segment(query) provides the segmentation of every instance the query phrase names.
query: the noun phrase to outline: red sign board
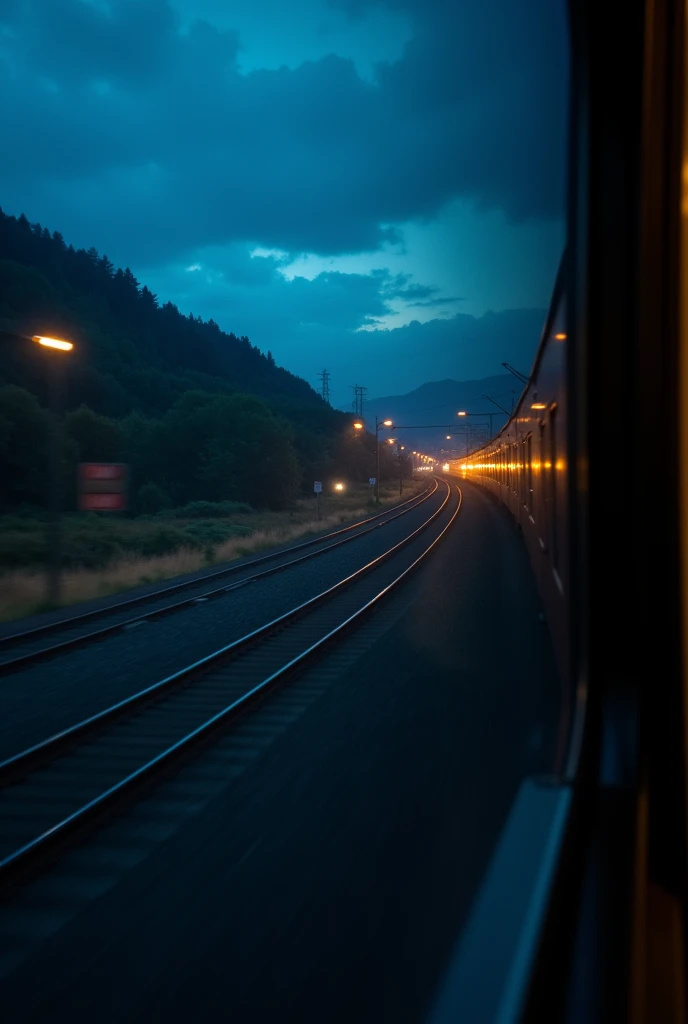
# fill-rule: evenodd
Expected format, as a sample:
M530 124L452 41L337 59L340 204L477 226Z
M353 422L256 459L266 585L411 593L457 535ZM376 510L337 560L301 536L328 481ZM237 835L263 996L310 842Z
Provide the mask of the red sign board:
M125 511L127 506L126 494L122 492L120 493L82 493L79 497L79 506L81 510L94 511Z
M127 472L127 468L126 464L95 464L81 463L79 468L82 481L91 480L116 480L121 481L126 480Z
M79 508L83 510L98 511L123 511L127 509L128 465L123 463L80 463L79 468Z

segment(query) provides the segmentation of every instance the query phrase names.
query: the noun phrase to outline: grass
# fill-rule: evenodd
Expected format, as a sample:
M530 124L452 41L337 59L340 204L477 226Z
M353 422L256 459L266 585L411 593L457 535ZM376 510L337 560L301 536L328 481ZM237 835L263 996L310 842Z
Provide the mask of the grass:
M221 520L193 520L193 533L184 533L192 521L184 519L153 523L148 516L133 520L87 520L89 530L83 530L84 517L72 517L68 539L77 555L103 564L73 565L63 573L61 607L112 595L143 585L162 581L287 543L323 531L331 530L348 521L374 513L375 507L369 499L369 489L360 487L341 497L328 496L321 500L322 518L317 520L314 499L301 499L295 508L284 512L256 511ZM14 620L49 609L45 599L45 576L42 564L10 566L0 577L0 621ZM2 539L7 550L22 551L16 546L18 537L35 560L37 547L42 553L43 523L26 519L21 528L12 520ZM382 485L380 491L381 505L399 502L398 485ZM405 485L402 501L424 489L428 481L420 480ZM136 549L150 550L163 541L177 548L163 553L140 554ZM245 536L222 536L238 528Z

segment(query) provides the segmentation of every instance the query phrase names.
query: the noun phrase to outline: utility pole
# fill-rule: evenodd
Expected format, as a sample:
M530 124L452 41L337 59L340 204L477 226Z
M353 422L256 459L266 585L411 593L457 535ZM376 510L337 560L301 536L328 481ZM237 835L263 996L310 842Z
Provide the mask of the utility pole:
M367 392L368 388L360 385L354 385L350 388L354 391L354 401L353 403L354 415L363 419L363 407L364 397Z
M58 605L61 596L62 584L62 516L63 494L63 390L64 386L62 360L58 358L49 366L50 386L49 470L50 476L49 511L47 527L48 545L48 563L47 590L48 602L52 605Z
M379 430L380 424L376 414L375 421L375 437L376 459L376 467L375 500L378 505L380 500L379 495L380 461L379 454Z
M323 400L328 404L330 404L330 387L329 383L330 379L330 373L324 368L318 375L320 382L319 392Z

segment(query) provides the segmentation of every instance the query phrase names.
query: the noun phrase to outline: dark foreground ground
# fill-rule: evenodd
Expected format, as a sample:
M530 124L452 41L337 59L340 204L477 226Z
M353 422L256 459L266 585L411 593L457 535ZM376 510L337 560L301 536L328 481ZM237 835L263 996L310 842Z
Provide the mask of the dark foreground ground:
M559 690L550 643L522 542L509 515L478 487L463 483L464 505L459 518L426 567L368 625L309 674L323 687L319 697L196 814L42 943L38 943L0 984L2 1021L144 1022L229 1021L241 1024L286 1021L303 1024L420 1024L466 915L521 778L549 769L553 757Z

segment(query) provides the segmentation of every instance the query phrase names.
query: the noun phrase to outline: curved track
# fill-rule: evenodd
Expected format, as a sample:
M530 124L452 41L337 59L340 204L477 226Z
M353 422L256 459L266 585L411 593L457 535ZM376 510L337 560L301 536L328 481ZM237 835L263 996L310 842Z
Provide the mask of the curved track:
M322 536L211 572L202 577L169 585L153 593L123 600L105 609L82 613L60 621L0 638L0 675L24 668L42 660L104 638L121 629L130 628L143 621L162 617L187 608L197 602L212 599L318 556L357 539L402 517L432 497L438 486L436 482L419 495L365 519ZM257 572L251 572L256 567L271 562L278 563ZM170 600L181 593L185 595L177 600Z
M441 505L413 532L347 578L249 634L167 678L1 763L0 768L0 880L9 880L58 846L71 832L87 824L121 798L131 798L160 772L174 769L219 727L226 727L265 698L273 688L309 664L364 617L434 549L458 515L462 499L460 489L443 480L447 493Z

